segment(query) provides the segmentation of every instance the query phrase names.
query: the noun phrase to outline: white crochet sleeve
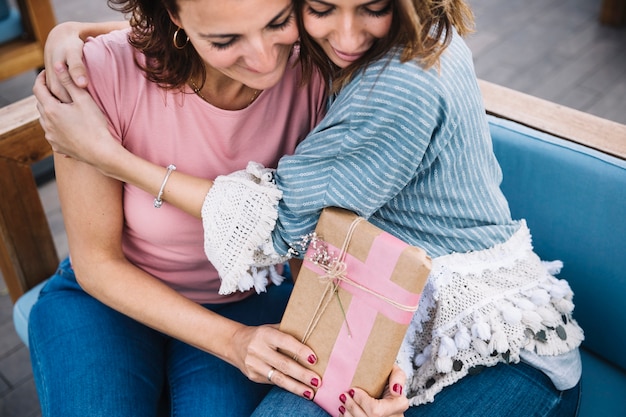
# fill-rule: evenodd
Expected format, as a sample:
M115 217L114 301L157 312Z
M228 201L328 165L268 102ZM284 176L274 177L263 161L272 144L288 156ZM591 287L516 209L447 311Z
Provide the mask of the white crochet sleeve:
M273 265L285 262L289 257L280 255L274 252L271 235L276 223L278 202L282 196L273 179L273 170L251 161L245 170L235 172L229 175L217 177L203 204L201 213L204 231L204 249L207 257L217 270L222 281L218 294L225 295L237 291L246 291L254 287L257 292L264 292L268 281L268 276L276 284L280 284L283 280L274 270Z

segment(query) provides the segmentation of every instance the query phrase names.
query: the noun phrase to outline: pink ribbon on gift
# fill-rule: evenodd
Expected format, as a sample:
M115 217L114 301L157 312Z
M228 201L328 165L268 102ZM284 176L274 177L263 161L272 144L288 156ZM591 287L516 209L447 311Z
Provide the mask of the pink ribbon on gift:
M407 244L387 233L381 233L374 240L365 263L327 243L328 250L340 252L347 269L345 276L337 278L333 284L353 294L349 307L345 313L345 321L335 341L323 379L323 384L317 392L314 401L329 413L336 413L341 403L338 396L349 389L354 375L377 316L379 312L395 322L408 325L418 304L421 295L406 290L392 281L391 277L401 253ZM321 276L325 275L328 270L312 262L305 255L304 266ZM359 277L355 281L351 277Z

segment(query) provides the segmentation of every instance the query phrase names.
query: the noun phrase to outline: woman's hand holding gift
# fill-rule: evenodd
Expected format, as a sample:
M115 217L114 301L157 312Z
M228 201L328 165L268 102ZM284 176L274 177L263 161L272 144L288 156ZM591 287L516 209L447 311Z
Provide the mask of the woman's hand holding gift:
M300 364L306 362L313 364L317 359L313 351L293 337L278 330L277 326L270 325L255 327L244 327L233 335L234 356L233 361L249 379L258 383L273 384L304 398L311 400L314 395L315 389L321 385L321 377Z
M406 374L395 364L386 387L381 399L375 399L370 396L364 391L358 388L354 388L340 396L340 399L343 404L338 411L344 416L349 417L396 417L403 416L409 405L408 399L403 393L403 388L406 382Z

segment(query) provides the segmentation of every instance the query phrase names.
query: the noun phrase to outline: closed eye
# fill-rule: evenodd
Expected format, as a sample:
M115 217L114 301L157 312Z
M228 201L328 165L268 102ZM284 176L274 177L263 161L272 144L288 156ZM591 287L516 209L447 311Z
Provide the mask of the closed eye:
M238 35L234 35L226 42L210 42L210 45L214 48L220 50L226 49L233 45L239 38L239 36Z
M368 7L364 8L365 13L366 13L371 16L377 18L385 16L392 12L392 3L388 2L382 9L374 10Z
M229 48L241 38L241 35L237 34L200 34L200 36L208 40L211 46L212 47L218 50L223 50ZM276 30L276 31L284 29L292 23L294 19L293 5L289 5L274 17L266 27L271 30ZM218 39L223 40L224 41L218 41Z
M281 21L274 23L270 23L267 27L272 30L281 30L289 26L293 21L295 17L294 14L293 9L291 9L286 17Z

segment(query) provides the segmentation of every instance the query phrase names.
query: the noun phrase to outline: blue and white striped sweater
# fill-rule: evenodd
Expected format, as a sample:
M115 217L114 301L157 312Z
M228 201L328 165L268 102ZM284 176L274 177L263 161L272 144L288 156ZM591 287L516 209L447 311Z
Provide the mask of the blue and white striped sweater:
M288 246L315 228L321 209L327 206L336 206L354 211L376 225L409 243L424 248L431 257L457 252L465 252L484 249L505 241L519 228L518 222L512 221L507 203L499 188L502 174L494 155L480 92L476 80L470 51L457 34L442 56L440 66L426 71L414 62L401 63L397 54L371 65L347 85L331 103L327 115L298 147L295 154L281 158L276 174L277 184L284 194L279 206L279 219L273 238L278 253L286 253Z

